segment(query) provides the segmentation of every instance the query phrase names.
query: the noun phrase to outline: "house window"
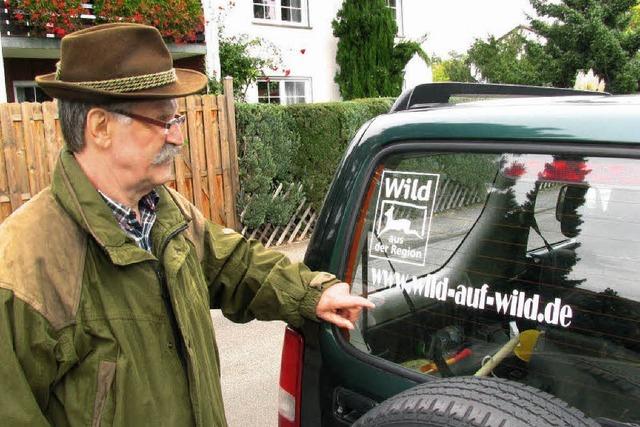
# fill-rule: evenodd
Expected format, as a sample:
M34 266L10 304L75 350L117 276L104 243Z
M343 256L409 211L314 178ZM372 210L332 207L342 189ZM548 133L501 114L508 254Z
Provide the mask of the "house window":
M254 18L261 19L276 20L276 0L253 0L254 14Z
M285 21L300 23L302 22L302 13L301 0L281 0L281 12L282 20Z
M310 79L283 79L279 80L269 79L264 79L257 82L258 92L258 103L265 103L290 105L292 104L307 103L311 101L310 96Z
M280 82L276 81L266 80L264 81L258 81L257 85L258 87L258 103L276 104L281 104L280 89Z
M404 33L403 28L402 5L402 0L385 0L387 5L392 11L394 15L398 29L397 36L402 37Z
M308 25L307 18L307 0L253 0L253 11L254 17L258 23L268 23L294 25Z
M305 92L306 81L285 81L284 84L285 90L286 104L291 104L306 103L306 97Z
M14 92L14 96L15 102L42 102L51 100L52 98L48 96L45 92L36 85L35 81L13 81Z
M394 16L397 16L397 4L396 0L386 0L387 6L394 12Z

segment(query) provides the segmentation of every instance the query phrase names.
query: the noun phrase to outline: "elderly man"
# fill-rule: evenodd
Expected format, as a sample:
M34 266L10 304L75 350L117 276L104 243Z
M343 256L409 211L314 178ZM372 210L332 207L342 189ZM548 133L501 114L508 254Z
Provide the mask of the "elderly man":
M209 221L178 193L161 185L171 177L171 161L184 142L175 98L201 91L207 81L204 74L173 68L170 55L156 28L134 24L108 24L80 31L63 38L58 72L36 78L39 86L58 100L61 127L66 143L54 172L52 184L0 225L0 424L9 426L68 425L108 425L225 426L219 375L219 360L209 309L218 307L231 321L282 319L295 325L320 318L350 329L362 306L371 306L365 299L349 295L348 285L325 273L317 273Z

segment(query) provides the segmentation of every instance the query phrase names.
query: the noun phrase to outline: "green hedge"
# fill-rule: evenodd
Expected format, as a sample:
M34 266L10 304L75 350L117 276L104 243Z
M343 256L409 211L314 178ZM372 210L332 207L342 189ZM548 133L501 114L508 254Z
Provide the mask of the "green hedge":
M306 197L317 209L322 202L337 166L349 142L361 125L371 118L388 111L394 99L378 98L343 102L312 104L300 104L288 106L240 103L236 105L236 116L239 151L240 185L241 189L237 204L240 211L246 210L242 223L250 227L256 227L264 223L285 224L293 213L303 195L295 191L290 191L288 197L280 197L274 202L271 198L271 194L278 184L302 183Z

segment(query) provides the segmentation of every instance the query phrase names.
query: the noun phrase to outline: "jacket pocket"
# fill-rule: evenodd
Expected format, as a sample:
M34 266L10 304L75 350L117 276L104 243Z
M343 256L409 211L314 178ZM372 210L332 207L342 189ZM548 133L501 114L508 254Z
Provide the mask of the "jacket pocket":
M116 363L111 361L101 361L99 365L98 371L96 395L95 397L93 415L92 427L99 427L100 425L103 412L106 401L114 380L116 371Z

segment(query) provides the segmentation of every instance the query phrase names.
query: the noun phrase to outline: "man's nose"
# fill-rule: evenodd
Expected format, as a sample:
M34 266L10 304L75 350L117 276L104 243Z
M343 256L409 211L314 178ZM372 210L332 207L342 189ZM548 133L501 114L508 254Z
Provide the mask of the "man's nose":
M166 136L166 142L174 145L181 146L184 144L184 135L182 129L182 125L178 124L174 124L174 125L170 127L167 131Z

